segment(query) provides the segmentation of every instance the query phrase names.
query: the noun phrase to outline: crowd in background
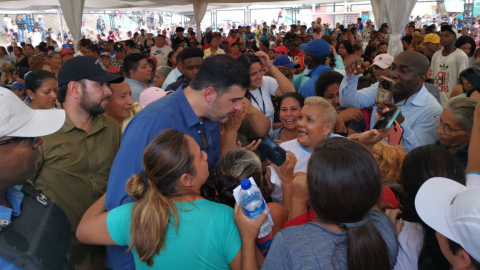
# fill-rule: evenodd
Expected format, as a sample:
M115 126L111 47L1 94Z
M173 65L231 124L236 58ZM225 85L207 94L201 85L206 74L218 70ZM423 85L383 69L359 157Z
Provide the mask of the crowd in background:
M122 33L120 28L105 34L105 23L99 16L96 39L86 35L78 42L67 35L65 42L38 21L32 34L4 19L6 30L12 29L12 44L0 49L0 225L0 269L257 269L480 269L480 156L480 54L477 21L465 23L461 17L426 18L411 18L401 39L404 51L397 55L389 55L389 25L376 25L370 20L343 25L322 23L321 16L310 23L234 25L216 30L208 27L199 39L195 27L153 29ZM267 212L254 221L246 217L232 195L242 179L251 177L261 190L274 224L270 235L257 238ZM285 162L277 166L256 150L267 139L286 150ZM398 115L391 129L374 129L377 120L393 110ZM377 91L387 83L391 88L391 97L379 102Z

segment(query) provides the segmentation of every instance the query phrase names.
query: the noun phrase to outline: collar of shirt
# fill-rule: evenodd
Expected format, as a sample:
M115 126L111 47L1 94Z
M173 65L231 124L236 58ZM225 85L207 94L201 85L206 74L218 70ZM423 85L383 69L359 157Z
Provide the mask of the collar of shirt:
M309 71L306 75L307 76L311 78L317 78L319 74L326 70L332 70L330 66L322 65L320 65L315 68Z
M0 221L6 221L11 224L11 217L14 216L19 216L21 213L21 203L23 199L24 195L23 193L16 188L12 187L8 189L7 190L5 195L7 200L13 208L9 208L4 206L0 206Z
M176 81L176 83L185 84L183 83L188 84L185 80L185 79L184 75L182 75L178 77Z
M175 68L173 71L177 78L183 75L178 69L179 68Z
M196 115L188 101L183 91L183 87L181 85L175 92L175 97L179 105L179 107L183 114L187 123L188 127L192 127L201 122L201 121L197 115Z
M94 134L102 129L107 126L103 120L99 115L95 115L94 117L93 115L92 124L90 130L88 133L88 135ZM62 127L63 132L66 133L72 130L77 127L73 124L73 122L68 118L70 117L66 116L65 122L63 126Z
M125 78L125 79L129 84L134 83L132 84L136 84L138 85L146 88L147 87L146 84L139 82L139 81L128 78Z
M419 92L411 96L406 100L396 103L396 105L402 106L406 106L411 104L415 106L420 107L424 106L427 99L430 94L426 88L425 85L423 85Z

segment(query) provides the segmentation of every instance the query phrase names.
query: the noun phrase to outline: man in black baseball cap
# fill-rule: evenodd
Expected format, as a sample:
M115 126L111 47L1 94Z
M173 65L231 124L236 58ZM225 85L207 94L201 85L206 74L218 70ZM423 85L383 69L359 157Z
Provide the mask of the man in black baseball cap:
M58 88L57 97L66 113L66 119L61 129L50 135L43 137L43 144L40 149L41 155L41 160L37 166L37 173L34 180L37 188L63 209L71 225L73 254L75 264L82 264L83 269L98 269L105 263L105 253L90 246L81 245L75 237L75 232L81 218L87 209L98 199L102 196L106 189L110 169L120 144L120 129L117 122L113 119L102 115L106 110L112 92L109 85L125 81L123 77L108 73L101 60L90 56L79 56L71 59L63 64L58 75ZM90 261L83 261L90 256Z
M111 60L112 65L120 69L121 70L123 70L123 65L124 59L126 56L126 54L125 49L123 44L119 42L116 42L113 47L114 53L114 55Z

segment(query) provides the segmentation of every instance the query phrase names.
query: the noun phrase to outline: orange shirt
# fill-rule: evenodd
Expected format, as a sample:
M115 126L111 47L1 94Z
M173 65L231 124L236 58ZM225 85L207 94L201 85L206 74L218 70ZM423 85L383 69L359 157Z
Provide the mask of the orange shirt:
M111 65L109 69L108 68L107 72L112 73L116 73L120 72L120 69L117 67L113 65Z
M228 47L225 49L231 49L231 45L235 43L242 43L240 38L237 35L237 38L232 38L234 37L230 36L226 39L228 43L226 47Z

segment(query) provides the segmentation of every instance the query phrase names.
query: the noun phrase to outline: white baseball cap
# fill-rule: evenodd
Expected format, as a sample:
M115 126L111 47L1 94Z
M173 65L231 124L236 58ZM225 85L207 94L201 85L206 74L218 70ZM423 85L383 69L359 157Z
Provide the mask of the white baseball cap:
M0 138L5 136L20 137L36 137L49 135L59 130L64 124L66 115L64 110L58 109L34 110L29 107L17 96L10 90L0 87Z
M378 55L374 58L373 65L375 65L383 69L389 68L392 64L394 60L394 59L391 55L387 54L382 54Z
M480 189L471 189L459 183L449 179L439 177L435 177L428 180L422 185L417 194L415 200L415 207L420 218L429 226L449 239L461 245L466 252L479 262L480 259Z

